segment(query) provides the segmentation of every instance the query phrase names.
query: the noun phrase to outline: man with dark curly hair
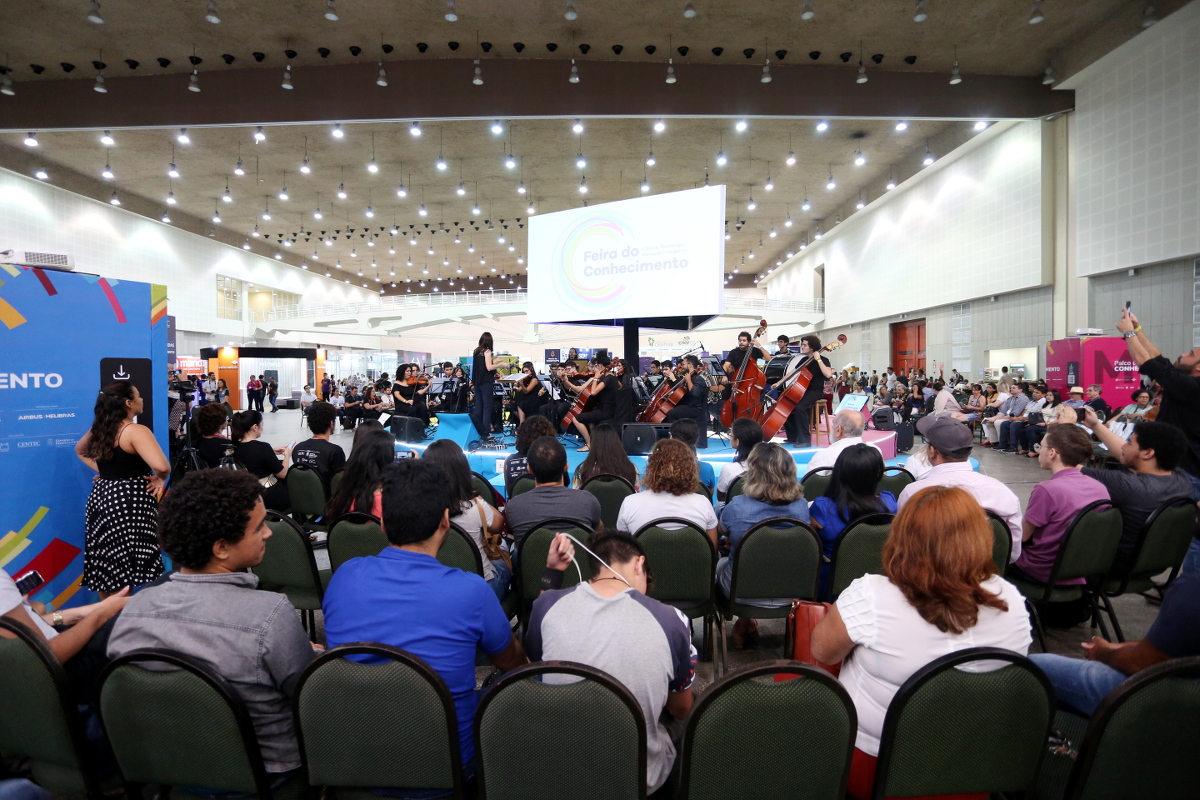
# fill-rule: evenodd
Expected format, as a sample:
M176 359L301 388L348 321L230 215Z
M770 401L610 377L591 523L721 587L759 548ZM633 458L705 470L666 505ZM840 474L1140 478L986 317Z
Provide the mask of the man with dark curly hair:
M180 652L201 661L227 681L246 703L268 772L278 774L298 770L300 763L290 699L296 680L315 655L293 606L283 594L258 590L258 578L245 570L261 563L271 531L266 525L261 485L249 472L213 469L189 473L159 506L158 531L160 543L179 569L164 583L131 598L112 631L107 652L112 659L139 648L160 648Z
M344 469L346 462L345 453L340 446L330 441L337 419L337 409L328 402L315 402L308 408L307 423L313 435L310 439L296 445L292 452L293 464L316 471L320 477L328 495L332 476Z

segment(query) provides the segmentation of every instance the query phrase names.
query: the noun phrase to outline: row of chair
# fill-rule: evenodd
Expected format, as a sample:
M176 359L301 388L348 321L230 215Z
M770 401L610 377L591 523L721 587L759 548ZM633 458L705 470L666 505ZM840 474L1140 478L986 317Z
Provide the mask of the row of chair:
M194 798L188 787L273 800L307 795L311 787L334 788L338 797L370 797L370 788L444 789L458 799L472 794L462 766L454 702L442 678L422 660L397 648L365 643L337 647L317 658L296 682L293 710L303 770L279 786L265 770L250 717L239 695L205 663L175 652L143 649L116 659L103 671L98 687L99 712L120 773L103 778L63 671L44 641L18 623L0 618L0 627L17 637L0 640L0 665L7 678L0 690L0 751L30 758L35 779L52 792L100 800L123 784L132 798L148 783L172 788L172 797ZM1051 685L1033 663L1014 652L975 647L939 658L909 677L896 694L885 717L872 797L1013 792L1046 798L1192 797L1195 781L1189 755L1200 743L1200 658L1178 659L1145 671L1117 687L1088 722L1057 713ZM662 794L677 798L843 798L858 726L854 705L842 685L818 667L780 660L718 679L699 696L686 722L674 770ZM636 698L606 672L570 662L545 662L520 667L499 678L481 699L474 723L474 789L491 800L646 798L646 724ZM1071 730L1078 757L1046 755L1051 728ZM1170 747L1155 734L1170 729Z

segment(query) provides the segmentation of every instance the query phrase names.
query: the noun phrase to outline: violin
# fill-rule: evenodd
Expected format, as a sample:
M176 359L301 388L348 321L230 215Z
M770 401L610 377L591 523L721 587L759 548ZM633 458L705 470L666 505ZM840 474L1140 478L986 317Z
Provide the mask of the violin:
M808 389L813 375L805 368L824 353L831 351L845 344L847 340L846 334L839 334L836 341L830 343L817 352L812 354L781 380L786 386L776 403L758 420L763 431L763 441L770 441L782 427ZM785 384L794 378L790 385ZM801 424L808 424L806 420Z
M767 331L767 321L762 319L735 374L730 380L731 394L728 402L722 407L721 422L726 428L730 428L735 420L742 417L754 418L760 413L762 392L765 387L766 377L752 356L755 341Z

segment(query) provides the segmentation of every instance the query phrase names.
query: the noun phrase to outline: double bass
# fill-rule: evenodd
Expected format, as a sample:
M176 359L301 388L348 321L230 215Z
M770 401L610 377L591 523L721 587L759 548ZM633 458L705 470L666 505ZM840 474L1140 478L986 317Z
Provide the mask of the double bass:
M730 429L736 419L744 417L754 419L761 413L761 397L766 381L765 376L752 356L755 341L767 330L767 322L764 318L752 338L745 356L731 380L731 394L729 399L723 406L721 412L721 424Z
M805 394L812 380L812 374L807 370L807 366L824 353L834 350L847 342L846 334L839 334L836 341L830 343L803 361L793 370L780 380L786 387L777 400L758 420L763 432L763 441L768 441L777 434ZM791 379L791 385L786 384Z

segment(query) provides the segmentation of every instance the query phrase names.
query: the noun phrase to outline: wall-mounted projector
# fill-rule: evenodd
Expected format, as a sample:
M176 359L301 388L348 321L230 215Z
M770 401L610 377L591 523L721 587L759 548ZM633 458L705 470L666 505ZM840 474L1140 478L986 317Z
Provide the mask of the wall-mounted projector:
M53 253L11 249L7 250L0 250L0 262L20 266L67 271L75 271L75 265L73 256L69 254Z

